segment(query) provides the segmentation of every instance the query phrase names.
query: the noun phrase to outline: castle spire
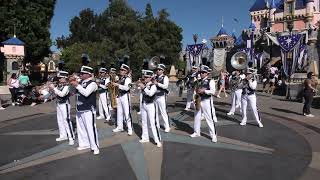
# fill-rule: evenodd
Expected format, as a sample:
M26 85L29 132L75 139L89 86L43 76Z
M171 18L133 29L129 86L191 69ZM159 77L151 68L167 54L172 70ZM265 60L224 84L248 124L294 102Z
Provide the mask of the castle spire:
M16 39L16 27L14 23L14 35L13 35Z

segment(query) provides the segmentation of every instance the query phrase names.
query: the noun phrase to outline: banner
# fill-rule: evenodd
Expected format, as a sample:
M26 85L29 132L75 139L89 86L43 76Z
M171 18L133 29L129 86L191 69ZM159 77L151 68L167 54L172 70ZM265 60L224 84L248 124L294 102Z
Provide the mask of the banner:
M186 50L188 53L189 51L189 61L187 66L188 68L186 69L191 70L191 68L194 62L197 67L200 67L201 63L201 58L204 47L205 49L205 44L195 44L193 45L187 45Z
M220 67L224 65L226 57L226 50L224 49L214 49L214 64L216 67Z

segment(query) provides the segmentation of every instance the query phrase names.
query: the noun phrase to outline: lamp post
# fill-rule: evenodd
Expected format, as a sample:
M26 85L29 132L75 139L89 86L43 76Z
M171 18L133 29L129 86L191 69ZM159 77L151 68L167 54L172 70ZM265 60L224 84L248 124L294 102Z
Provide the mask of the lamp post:
M254 59L253 51L254 53L254 35L256 27L254 23L252 22L250 26L249 25L250 39L250 44L251 42L250 47L250 59L253 67L255 66L254 61L253 57Z
M288 81L288 85L286 98L287 100L291 100L291 76L293 72L292 73L292 68L293 54L291 50L289 53L288 51L287 57L287 61L289 69L288 70L288 76L289 74ZM287 15L286 17L287 21L287 27L289 31L290 35L292 35L292 31L294 27L293 21L292 20L292 16Z

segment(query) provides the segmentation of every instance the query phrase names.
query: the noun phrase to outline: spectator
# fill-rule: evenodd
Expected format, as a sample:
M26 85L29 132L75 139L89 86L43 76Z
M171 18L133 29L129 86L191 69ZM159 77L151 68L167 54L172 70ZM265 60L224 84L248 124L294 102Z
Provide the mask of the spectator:
M309 117L314 117L314 115L312 115L310 109L312 104L313 98L317 90L316 87L318 83L315 76L313 72L309 72L307 75L307 79L304 82L304 96L305 102L303 108L303 115Z
M4 109L6 108L2 107L2 100L0 96L0 110L6 110Z
M31 85L28 75L27 76L26 71L22 71L22 73L19 77L19 82L21 87L26 87L30 85Z
M13 73L7 82L7 84L9 87L10 92L11 94L12 106L15 106L17 103L17 93L19 86L19 79L18 81L16 73Z
M221 98L220 95L221 92L223 91L225 95L225 97L228 97L226 91L225 87L226 85L226 77L227 73L223 70L221 70L219 78L219 90L217 96L217 98Z

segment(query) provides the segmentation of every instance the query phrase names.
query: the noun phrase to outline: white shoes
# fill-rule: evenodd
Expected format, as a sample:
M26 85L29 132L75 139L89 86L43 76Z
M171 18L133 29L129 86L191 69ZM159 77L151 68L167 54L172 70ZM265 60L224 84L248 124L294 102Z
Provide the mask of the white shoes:
M217 98L221 98L221 96L219 95L217 95Z
M81 147L80 146L76 149L80 151L81 150L89 149L90 147L89 146L85 146Z
M67 137L63 138L59 137L60 138L56 138L57 143L58 142L68 140L68 138Z
M230 116L234 115L234 113L232 112L228 112L227 115Z
M156 143L158 148L162 147L162 143L160 142L158 142Z
M100 120L104 118L105 117L99 116L95 119Z
M38 104L34 102L29 106L34 106Z
M166 128L165 131L167 133L169 133L171 129L170 127L168 128Z
M246 122L241 122L240 124L241 126L245 126L246 124Z
M117 133L118 132L123 132L125 130L122 129L117 128L113 129L113 132Z
M215 136L212 137L212 142L216 143L217 141L217 137Z
M189 136L192 138L199 137L201 136L196 133L194 133Z
M304 115L307 117L312 117L310 118L314 117L315 117L315 116L311 114Z
M150 141L146 139L143 139L138 142L142 143L146 143L150 142Z
M186 111L190 111L192 109L188 108L183 109Z
M12 106L15 106L17 104L13 103L12 102Z
M132 136L133 132L132 130L130 131L128 131L128 135L131 136Z
M73 139L69 139L69 145L74 145L74 140Z
M138 111L137 114L140 115L141 113L142 112Z
M262 128L264 127L262 123L258 123L258 125L261 129Z
M99 149L94 149L93 152L94 155L98 155L100 153Z
M0 110L5 110L5 108L4 107L0 107Z
M111 120L111 116L109 116L104 120L107 122L109 122Z

